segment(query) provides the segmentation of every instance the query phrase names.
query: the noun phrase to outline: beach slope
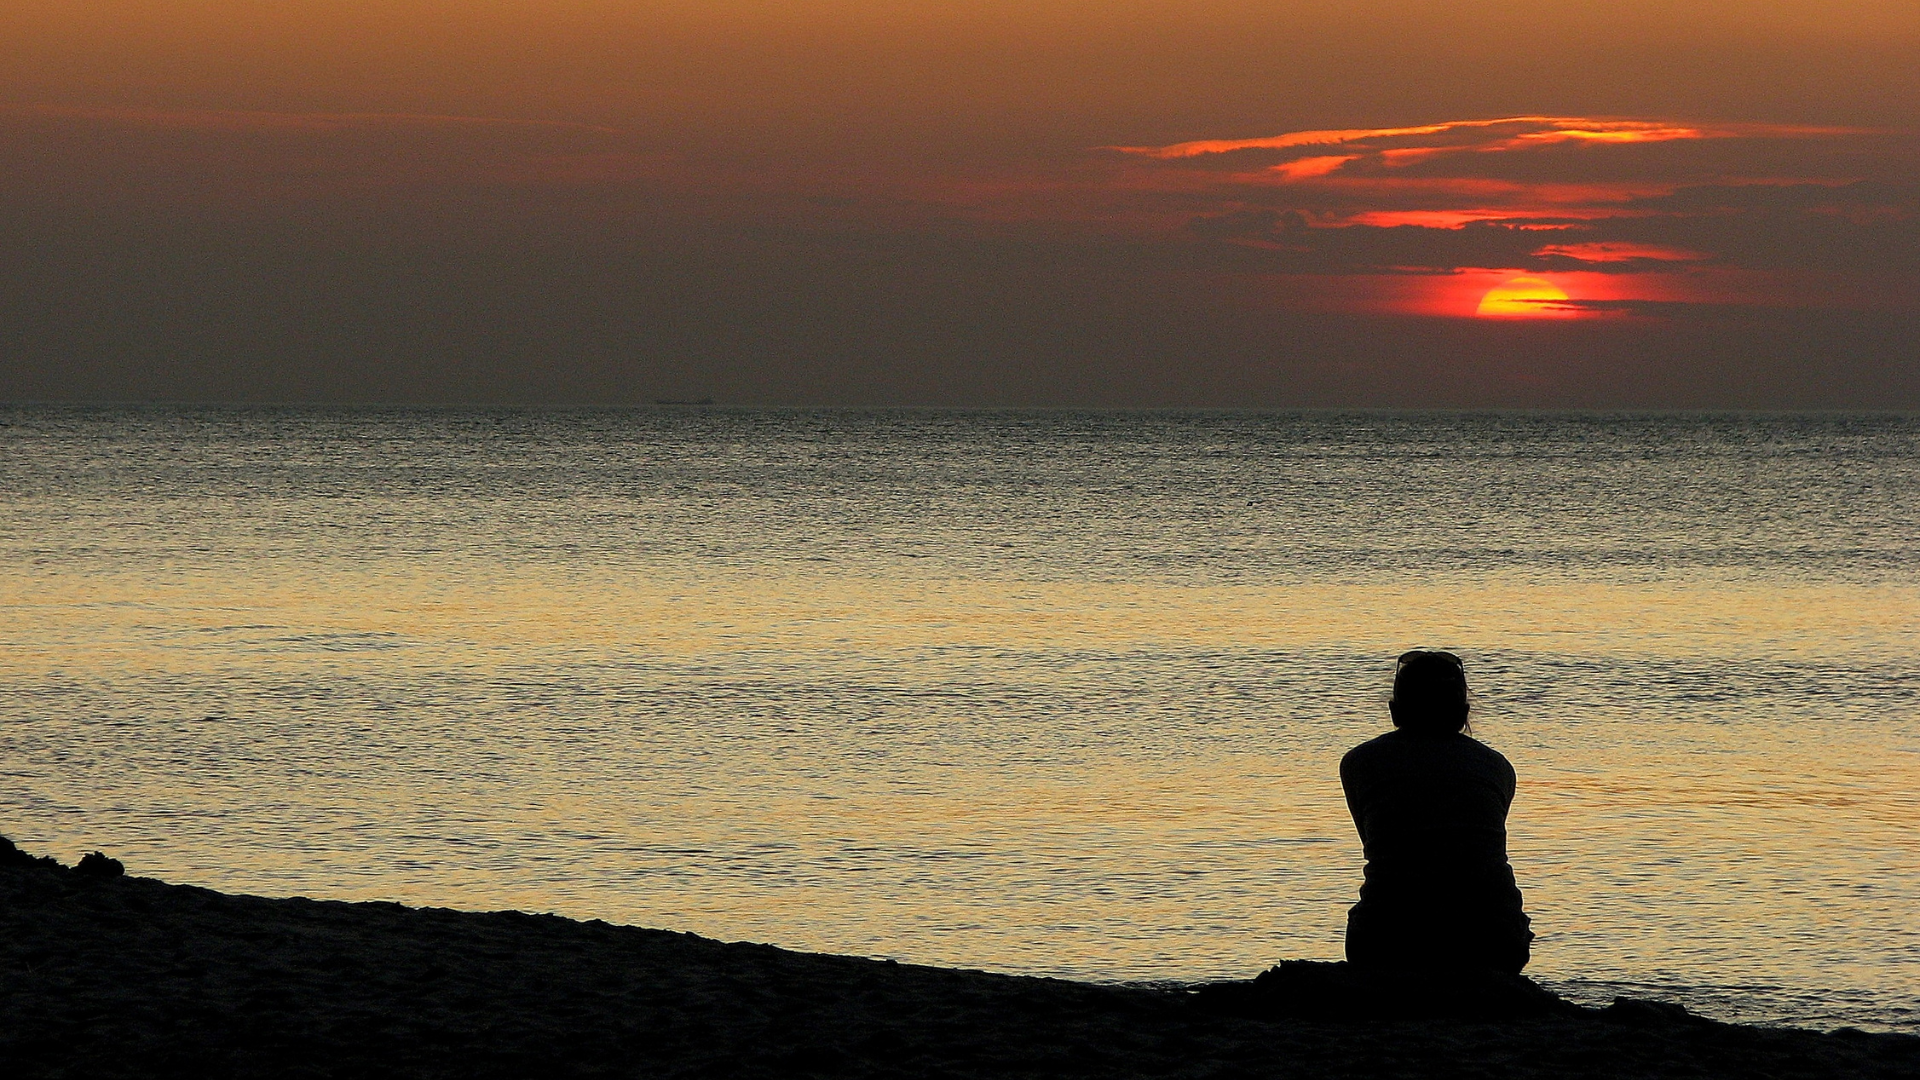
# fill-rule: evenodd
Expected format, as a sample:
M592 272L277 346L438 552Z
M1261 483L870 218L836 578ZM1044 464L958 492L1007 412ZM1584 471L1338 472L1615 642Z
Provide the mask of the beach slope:
M1652 1006L1583 1011L1567 1005L1530 1018L1487 1021L1281 1015L1238 983L1216 993L1108 987L814 954L560 917L240 896L118 875L109 860L75 870L8 850L0 887L0 1072L10 1077L786 1077L790 1076L1411 1077L1920 1077L1920 1038L1758 1029L1711 1023Z

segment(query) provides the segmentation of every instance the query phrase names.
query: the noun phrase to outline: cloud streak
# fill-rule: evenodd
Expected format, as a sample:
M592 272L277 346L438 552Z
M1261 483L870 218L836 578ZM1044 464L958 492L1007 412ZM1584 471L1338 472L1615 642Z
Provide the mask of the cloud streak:
M1572 141L1628 143L1739 136L1738 127L1702 127L1659 121L1542 116L1517 116L1491 119L1461 120L1419 126L1300 131L1270 137L1230 140L1199 140L1158 147L1110 147L1121 152L1163 160L1254 150L1287 150L1302 147L1355 146L1374 148L1403 162L1454 147L1405 147L1393 145L1403 140L1441 140L1458 148L1487 150ZM1832 133L1845 129L1834 129L1774 126L1777 132ZM1507 133L1505 137L1485 138L1487 132ZM1457 142L1464 135L1473 142Z
M1510 116L1395 127L1299 131L1263 138L1194 140L1166 145L1103 148L1120 156L1124 186L1189 208L1179 230L1196 243L1241 249L1274 274L1304 275L1579 274L1592 281L1613 280L1609 296L1579 296L1541 309L1584 314L1676 315L1740 304L1884 306L1901 292L1886 281L1920 266L1920 163L1911 137L1866 128L1617 117ZM1753 296L1725 295L1735 280ZM1452 310L1471 315L1466 296ZM1619 295L1638 282L1644 294ZM1402 289L1385 306L1404 303Z

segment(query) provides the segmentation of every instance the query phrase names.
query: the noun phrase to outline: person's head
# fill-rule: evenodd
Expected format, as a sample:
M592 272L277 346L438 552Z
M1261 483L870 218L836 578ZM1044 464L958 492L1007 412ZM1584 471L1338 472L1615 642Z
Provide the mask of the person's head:
M1466 727L1470 710L1466 680L1460 658L1449 652L1416 650L1402 654L1398 660L1389 710L1396 727L1422 733L1455 733Z

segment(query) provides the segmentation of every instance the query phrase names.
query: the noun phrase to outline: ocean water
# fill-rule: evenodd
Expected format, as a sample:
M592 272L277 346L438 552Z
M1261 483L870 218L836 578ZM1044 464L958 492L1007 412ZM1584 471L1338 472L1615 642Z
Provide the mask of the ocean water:
M1334 771L1343 750L1383 730L1393 656L1412 646L1460 652L1476 694L1475 734L1513 760L1520 777L1509 847L1539 937L1530 974L1581 1000L1657 995L1724 1019L1920 1031L1920 417L1882 415L1505 415L657 410L609 411L13 408L0 421L0 834L67 860L100 847L142 874L232 891L544 911L820 950L1109 982L1244 978L1283 958L1337 958L1361 860Z

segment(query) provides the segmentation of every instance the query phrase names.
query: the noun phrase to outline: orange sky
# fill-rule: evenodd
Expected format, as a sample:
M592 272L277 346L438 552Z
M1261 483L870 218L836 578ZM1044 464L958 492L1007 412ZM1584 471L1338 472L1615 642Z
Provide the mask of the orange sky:
M1640 403L1914 403L1920 248L1920 5L1869 0L1834 3L1114 2L826 3L413 0L311 2L10 0L0 10L0 312L17 331L0 345L0 398L122 396L633 400L691 394L760 401L1171 404L1587 403L1627 385ZM1550 281L1570 299L1541 305L1541 327L1467 327L1487 288L1522 274ZM1441 335L1461 370L1439 370L1419 335ZM1577 359L1555 370L1521 370L1543 346Z

